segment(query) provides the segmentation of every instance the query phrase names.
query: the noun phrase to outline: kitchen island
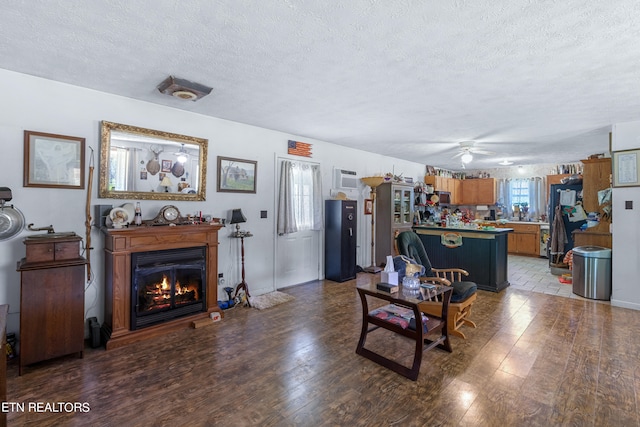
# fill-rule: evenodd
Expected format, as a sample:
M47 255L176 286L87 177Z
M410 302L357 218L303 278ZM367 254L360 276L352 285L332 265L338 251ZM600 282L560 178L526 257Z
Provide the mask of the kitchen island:
M509 228L483 229L437 227L438 226L414 226L413 231L417 233L423 244L434 268L462 268L470 273L465 279L475 282L479 289L498 292L510 285L507 276L507 251L508 247L507 236L514 230Z

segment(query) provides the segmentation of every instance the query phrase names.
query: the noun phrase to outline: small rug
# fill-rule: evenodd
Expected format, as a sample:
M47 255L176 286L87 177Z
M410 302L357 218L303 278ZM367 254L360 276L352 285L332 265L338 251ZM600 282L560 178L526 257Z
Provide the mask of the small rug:
M279 304L287 302L295 299L294 297L288 294L279 291L275 291L270 293L265 294L254 297L250 297L249 300L251 307L261 310L275 306Z

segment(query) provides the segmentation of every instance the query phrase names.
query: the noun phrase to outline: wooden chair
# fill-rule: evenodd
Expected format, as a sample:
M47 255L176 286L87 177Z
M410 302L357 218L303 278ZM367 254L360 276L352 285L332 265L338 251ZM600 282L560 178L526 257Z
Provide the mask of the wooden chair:
M435 281L453 287L453 292L449 306L447 324L449 334L466 339L465 335L460 329L464 324L475 328L476 324L469 319L471 308L477 297L477 285L473 282L463 280L463 276L468 276L468 272L462 269L456 268L440 269L432 267L426 251L418 235L412 231L396 232L394 246L398 254L411 258L416 262L424 267L426 271L424 275L420 277L421 281ZM442 313L442 304L425 302L420 305L421 310L427 314L440 317Z

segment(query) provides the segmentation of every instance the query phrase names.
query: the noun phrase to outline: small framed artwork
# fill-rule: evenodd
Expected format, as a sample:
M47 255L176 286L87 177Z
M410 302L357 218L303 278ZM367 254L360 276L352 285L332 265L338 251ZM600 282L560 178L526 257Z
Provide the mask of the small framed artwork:
M170 160L162 160L162 166L161 171L164 172L171 172L172 165L172 161Z
M62 188L73 189L84 189L85 149L85 138L30 131L24 131L24 153L23 186L28 187Z
M372 215L373 211L373 199L365 199L364 202L364 214L367 215Z
M257 161L246 160L219 156L217 158L217 168L218 172L217 179L217 192L223 192L250 193L256 193Z
M640 186L639 172L640 168L640 149L617 151L612 153L613 187L625 187Z

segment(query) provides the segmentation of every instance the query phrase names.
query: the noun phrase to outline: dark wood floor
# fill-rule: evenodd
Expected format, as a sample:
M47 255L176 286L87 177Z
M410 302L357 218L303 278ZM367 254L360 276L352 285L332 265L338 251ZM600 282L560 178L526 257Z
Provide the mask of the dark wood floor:
M10 364L8 376L8 399L12 402L89 402L90 412L73 414L59 413L9 412L9 425L62 426L184 426L309 426L313 425L404 426L539 426L562 425L585 426L631 426L640 424L640 312L582 300L564 298L509 288L498 294L481 291L472 316L479 328L465 330L468 340L452 337L453 354L436 349L424 354L419 381L413 382L355 354L361 322L361 310L354 280L346 283L318 282L286 289L297 300L263 311L242 307L228 311L223 321L210 326L169 334L159 341L139 343L111 351L87 349L84 359L67 357L26 368L22 377L17 376L17 365ZM398 355L411 354L411 343L382 330L371 334L367 344ZM375 276L362 273L356 281L365 282Z

